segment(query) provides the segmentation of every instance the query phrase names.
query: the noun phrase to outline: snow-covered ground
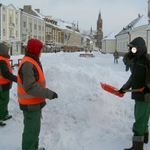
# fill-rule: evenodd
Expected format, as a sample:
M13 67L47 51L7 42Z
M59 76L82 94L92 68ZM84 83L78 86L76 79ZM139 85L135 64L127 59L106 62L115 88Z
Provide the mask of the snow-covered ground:
M58 93L59 98L51 101L47 99L47 105L43 108L42 125L40 135L40 146L44 147L48 150L123 150L123 149L131 146L132 134L132 125L134 121L133 113L134 101L130 97L130 93L126 93L123 98L120 98L103 90L100 85L100 82L106 83L119 88L125 83L131 73L125 71L125 67L122 61L122 56L119 60L119 64L113 64L113 55L109 54L102 54L99 52L93 52L95 57L79 57L79 54L85 52L67 53L61 52L59 53L43 53L40 59L42 63L47 83L47 87ZM10 91L10 100L9 107L10 113L14 117L6 122L7 126L0 128L0 150L21 150L21 145L23 126L23 116L18 104L17 99L16 83L13 83L13 87ZM17 63L18 58L22 58L23 55L10 57ZM150 150L150 143L145 145L144 146L144 150ZM17 74L17 68L14 69L14 74Z

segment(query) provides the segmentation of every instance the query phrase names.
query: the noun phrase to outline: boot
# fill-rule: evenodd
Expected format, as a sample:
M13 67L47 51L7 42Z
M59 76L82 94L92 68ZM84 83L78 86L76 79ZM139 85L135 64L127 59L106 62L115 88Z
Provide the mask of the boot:
M143 148L144 142L134 142L134 150L143 150Z
M123 150L134 150L133 146L131 148L127 148Z
M4 121L5 121L12 118L12 116L8 114L8 116L7 114L3 120Z
M134 142L132 140L132 147L130 148L123 149L126 150L134 150L134 146L133 148Z
M149 140L149 132L148 127L144 135L144 143L146 143L147 144Z
M144 137L142 136L133 136L133 144L131 148L123 149L126 150L143 150L144 141Z
M41 148L36 149L38 150L45 150L45 148L41 147Z
M1 119L0 122L0 126L5 126L7 124L5 123L4 123Z

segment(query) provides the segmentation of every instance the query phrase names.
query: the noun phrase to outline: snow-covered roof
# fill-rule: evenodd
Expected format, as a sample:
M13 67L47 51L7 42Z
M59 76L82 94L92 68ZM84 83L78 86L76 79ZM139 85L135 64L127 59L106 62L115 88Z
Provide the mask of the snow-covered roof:
M72 31L71 28L72 28L74 27L73 24L73 23L68 22L61 19L52 19L56 21L57 21L57 26L61 29L65 30L69 30ZM70 29L68 27L67 29L67 26L70 27Z
M149 24L148 23L148 17L147 17L144 15L138 15L138 17L132 21L118 33L116 36L121 35L127 33L131 31L135 28L145 25Z
M11 8L12 8L17 11L21 11L12 4L10 4L6 7Z
M81 30L81 33L88 35L90 35L91 31L89 30ZM92 35L97 35L97 31L96 30L92 30Z
M24 15L32 17L38 19L42 21L43 20L44 21L42 17L41 19L41 17L30 14L23 11L22 10L22 14L24 14Z
M71 26L72 27L71 23L69 23L63 20L59 19L53 19L53 20L57 21L57 26L61 29L66 30L64 29L69 29L65 27L67 26Z
M144 14L140 19L135 25L134 28L139 27L145 25L149 24L148 23L148 16L147 18Z
M73 23L67 22L63 20L59 19L52 19L56 21L57 21L57 27L63 30L67 30L72 32L73 31L75 27L74 27ZM76 31L76 30L75 28L75 33L80 34L80 33Z
M54 24L50 22L46 22L46 24L49 24L54 27L58 28L62 30L67 30L72 32L74 29L72 28L75 28L73 23L68 22L61 19L51 19L56 22L58 23L56 24ZM44 21L45 21L46 16L40 13L41 12L37 10L39 9L35 9L33 10L32 8L32 10L37 16L33 16L35 17L36 17ZM75 29L75 33L80 34L82 34L80 32ZM29 14L25 12L22 13L27 14L32 16L34 15Z
M39 12L35 9L36 10L31 10L33 11L42 19L46 18L45 17L44 15Z
M57 22L57 25L54 24L50 22L46 22L46 23L51 25L52 26L60 29L64 29L63 26L63 25L62 23L60 27L58 20L52 19ZM40 18L44 20L45 17L46 19L46 16L45 16L39 12L35 9L36 10L33 10Z
M102 41L105 40L114 40L115 38L115 34L113 30L112 32L111 32L106 36L102 39Z

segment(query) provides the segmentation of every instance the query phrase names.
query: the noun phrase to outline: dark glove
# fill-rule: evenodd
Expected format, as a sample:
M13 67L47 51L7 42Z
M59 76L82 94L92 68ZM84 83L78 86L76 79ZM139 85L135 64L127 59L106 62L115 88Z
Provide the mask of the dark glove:
M52 99L58 98L57 92L56 94L54 91Z
M145 86L143 90L142 91L144 94L149 93L150 93L150 90L148 86Z
M126 93L122 90L125 90L122 88L118 90L119 93L124 94Z

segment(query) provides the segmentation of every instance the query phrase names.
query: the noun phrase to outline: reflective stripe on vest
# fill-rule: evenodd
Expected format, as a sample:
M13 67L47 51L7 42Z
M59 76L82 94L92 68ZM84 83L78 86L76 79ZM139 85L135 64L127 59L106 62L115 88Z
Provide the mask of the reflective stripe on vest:
M20 69L23 64L24 63L28 61L29 62L33 64L36 68L38 72L39 76L39 80L34 83L36 84L42 88L46 88L45 78L43 72L37 62L33 59L27 56L24 56L19 65L18 69L17 84L18 100L19 103L25 105L39 104L40 103L45 101L45 99L44 98L40 98L26 93L23 87L22 81L20 77L19 72Z
M1 85L10 83L11 81L3 77L2 74L1 69L0 71L0 83ZM12 73L12 70L11 65L8 59L9 58L6 58L2 56L0 56L0 60L4 60L6 63L8 67L10 73Z

